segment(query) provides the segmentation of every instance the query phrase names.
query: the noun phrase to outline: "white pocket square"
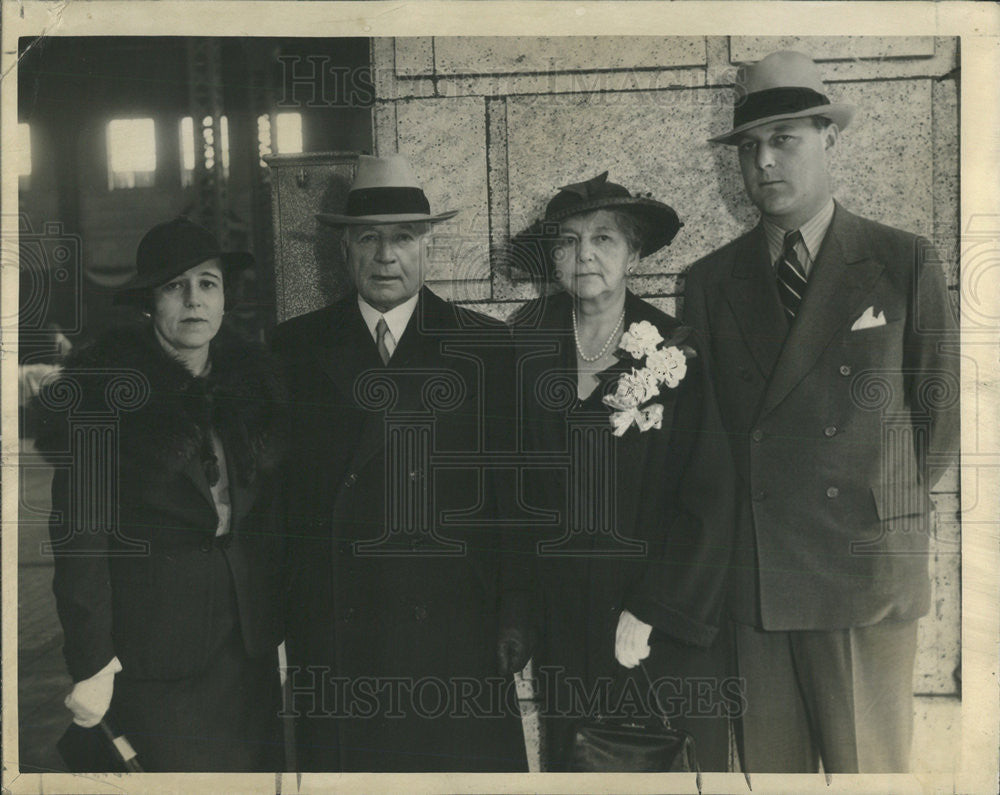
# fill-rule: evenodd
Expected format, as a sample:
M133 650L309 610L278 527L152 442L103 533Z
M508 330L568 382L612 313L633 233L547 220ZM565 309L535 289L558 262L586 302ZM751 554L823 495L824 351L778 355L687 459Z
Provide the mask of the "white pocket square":
M886 321L883 310L876 314L873 306L869 306L865 311L854 323L851 328L851 331L857 331L886 325Z

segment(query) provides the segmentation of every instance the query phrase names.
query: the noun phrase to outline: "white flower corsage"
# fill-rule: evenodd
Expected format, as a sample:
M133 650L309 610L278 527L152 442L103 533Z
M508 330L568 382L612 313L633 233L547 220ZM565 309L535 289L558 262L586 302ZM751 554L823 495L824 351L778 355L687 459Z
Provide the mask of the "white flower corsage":
M691 348L681 344L690 332L690 328L681 328L661 347L664 340L657 327L647 321L633 323L623 334L616 353L623 359L626 355L637 362L630 372L622 373L617 382L614 393L603 396L603 402L615 410L610 419L614 435L621 437L634 423L642 433L652 428L661 429L664 405L650 402L660 394L660 387L664 385L670 389L676 388L687 373L686 359L695 355Z

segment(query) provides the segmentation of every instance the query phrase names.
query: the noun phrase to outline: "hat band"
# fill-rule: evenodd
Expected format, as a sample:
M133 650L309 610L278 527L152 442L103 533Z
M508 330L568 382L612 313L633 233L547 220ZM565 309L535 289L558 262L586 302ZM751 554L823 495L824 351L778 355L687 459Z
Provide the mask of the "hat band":
M750 93L737 101L734 108L734 128L762 119L794 113L830 104L829 100L825 95L806 87L778 87Z
M429 202L421 189L412 187L381 187L379 188L363 188L350 191L347 198L345 214L351 216L422 214L430 214Z

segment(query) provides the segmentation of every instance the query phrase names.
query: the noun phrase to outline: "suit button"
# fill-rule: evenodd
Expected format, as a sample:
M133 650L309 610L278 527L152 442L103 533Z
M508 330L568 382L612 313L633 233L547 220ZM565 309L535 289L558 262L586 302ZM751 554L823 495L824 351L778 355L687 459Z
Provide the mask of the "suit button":
M758 502L763 501L766 497L766 490L757 490L752 495L752 500Z
M754 442L760 442L764 437L763 431L759 429L755 429L752 434L752 438Z
M829 426L824 429L824 433L826 437L831 437L835 436L838 430L835 426Z
M212 545L212 539L205 539L200 543L200 548L203 553L207 553L211 551Z
M839 371L842 376L848 376L852 373L852 369L848 364L844 364L839 367Z
M826 491L826 496L831 499L839 497L839 488L830 486Z
M422 606L417 606L414 610L414 616L417 621L421 622L425 621L428 615L426 608Z
M347 476L343 482L344 487L348 488L352 487L357 480L357 475L354 473L352 473Z

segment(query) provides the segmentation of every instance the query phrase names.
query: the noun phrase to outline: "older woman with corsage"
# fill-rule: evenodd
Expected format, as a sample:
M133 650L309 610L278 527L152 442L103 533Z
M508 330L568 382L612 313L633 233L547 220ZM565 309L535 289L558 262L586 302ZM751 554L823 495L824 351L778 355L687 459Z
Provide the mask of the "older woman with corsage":
M283 388L264 350L241 340L223 324L233 274L254 262L249 254L222 252L211 233L183 217L152 227L138 246L136 275L117 297L140 310L145 320L113 330L70 355L58 379L42 387L36 402L42 419L37 445L56 464L50 532L55 566L53 588L65 638L64 653L74 685L65 702L79 727L96 727L102 720L126 736L145 771L263 771L282 767L278 646L282 639L279 536L273 522L273 477L281 444Z
M672 725L692 733L703 770L726 770L729 750L729 719L739 711L739 694L729 676L729 646L719 628L732 526L731 461L708 376L705 348L694 331L630 292L626 283L642 259L669 244L682 225L672 207L608 181L607 174L561 188L548 204L544 217L512 240L513 260L544 278L546 295L523 306L512 319L518 347L522 448L540 460L523 475L524 509L537 517L530 544L521 544L520 555L508 550L505 581L514 590L519 579L534 584L536 626L501 642L500 657L514 670L525 662L535 636L534 669L544 697L544 718L549 770L573 770L574 727L597 717L668 717Z

